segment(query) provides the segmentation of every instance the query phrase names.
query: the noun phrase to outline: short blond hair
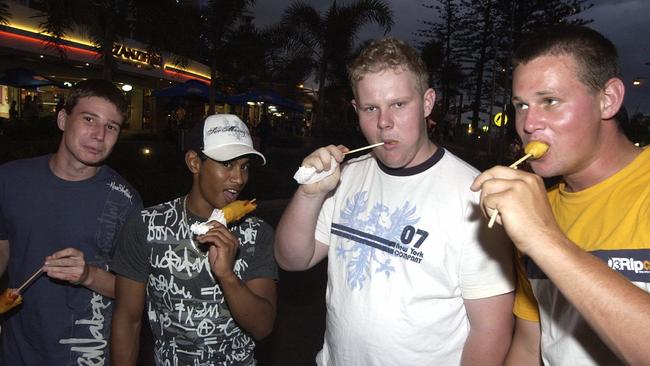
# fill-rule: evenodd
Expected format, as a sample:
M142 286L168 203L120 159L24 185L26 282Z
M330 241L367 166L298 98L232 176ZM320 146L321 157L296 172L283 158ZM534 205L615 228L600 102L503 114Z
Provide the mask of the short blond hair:
M356 90L357 82L361 80L365 74L376 73L391 69L395 71L411 71L415 77L415 86L422 95L429 87L429 75L425 64L419 52L405 42L401 40L391 37L377 39L361 50L360 54L348 65L348 77L356 97Z

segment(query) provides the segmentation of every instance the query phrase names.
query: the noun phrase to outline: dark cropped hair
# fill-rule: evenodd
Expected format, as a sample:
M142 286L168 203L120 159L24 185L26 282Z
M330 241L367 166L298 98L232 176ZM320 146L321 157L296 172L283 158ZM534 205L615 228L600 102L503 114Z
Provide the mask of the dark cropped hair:
M112 82L102 79L88 79L76 83L72 88L67 98L64 108L67 114L71 114L79 99L86 97L99 97L105 99L114 105L124 118L125 116L126 118L128 106L123 94Z
M411 71L415 76L415 86L422 94L429 88L429 75L425 64L419 52L402 40L390 37L386 37L372 42L362 50L358 56L348 65L348 77L355 93L357 82L361 80L365 74L376 73L389 69L398 70L403 69Z
M594 30L587 27L568 24L564 25L556 25L540 32L528 38L518 47L513 56L513 68L531 61L538 57L550 55L556 56L565 55L573 57L577 65L577 76L580 81L594 91L602 90L608 80L620 76L618 61L618 53L613 43L601 34Z

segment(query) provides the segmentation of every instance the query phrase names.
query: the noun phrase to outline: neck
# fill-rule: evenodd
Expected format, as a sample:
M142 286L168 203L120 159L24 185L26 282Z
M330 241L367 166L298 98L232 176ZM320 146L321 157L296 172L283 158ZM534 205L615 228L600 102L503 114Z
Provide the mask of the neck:
M49 166L54 175L61 179L69 181L81 181L93 177L98 171L101 168L97 166L91 166L84 164L73 158L67 158L60 150L53 155L49 162Z
M186 207L188 211L197 216L206 218L211 215L214 208L211 204L203 199L201 195L197 193L194 187L186 196Z
M629 164L641 153L642 149L631 143L615 124L609 128L615 128L616 132L603 134L608 137L603 139L592 153L595 158L589 161L588 166L575 173L563 176L568 191L577 192L595 185L605 180L618 172Z

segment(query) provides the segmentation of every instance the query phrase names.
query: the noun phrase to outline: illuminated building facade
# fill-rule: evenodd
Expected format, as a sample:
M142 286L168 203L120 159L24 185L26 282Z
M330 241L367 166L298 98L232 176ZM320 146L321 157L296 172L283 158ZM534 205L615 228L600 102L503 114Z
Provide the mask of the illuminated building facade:
M65 36L62 48L66 53L63 57L57 49L47 45L47 35L42 33L38 26L42 19L34 16L40 13L31 8L28 1L8 1L10 16L8 24L0 26L0 74L17 67L25 68L50 80L55 81L57 85L34 88L23 88L0 84L0 117L9 118L10 102L15 101L20 112L21 107L27 96L31 98L38 96L41 116L54 112L58 102L66 96L66 86L86 78L101 78L103 67L97 47L81 32L72 32ZM134 131L164 129L166 121L162 106L156 106L157 100L152 95L152 91L165 88L191 79L199 80L207 84L210 80L210 71L208 66L192 61L186 66L182 67L172 63L173 55L168 53L154 53L147 51L147 46L133 39L124 39L113 45L112 53L117 65L113 74L113 82L123 90L129 102L129 112L127 129Z

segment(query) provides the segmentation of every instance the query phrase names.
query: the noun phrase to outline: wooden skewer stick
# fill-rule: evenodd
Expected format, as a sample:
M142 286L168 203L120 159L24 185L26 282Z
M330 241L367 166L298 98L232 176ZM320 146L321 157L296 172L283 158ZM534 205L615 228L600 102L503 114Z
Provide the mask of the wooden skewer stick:
M18 293L21 293L23 289L27 287L32 281L40 275L42 274L43 270L41 269L39 269L30 276L17 290Z
M345 155L368 149L370 149L384 144L384 142L381 142L377 143L363 147L348 151L349 152L344 153L344 155Z
M533 154L526 154L518 160L509 166L510 168L517 169L517 166L526 160L531 157L533 157Z
M510 165L509 167L513 169L517 169L518 165L525 161L526 160L531 157L533 157L533 154L527 154L515 162ZM488 228L492 228L494 225L496 221L497 217L499 213L498 210L495 209L492 213L488 224Z

